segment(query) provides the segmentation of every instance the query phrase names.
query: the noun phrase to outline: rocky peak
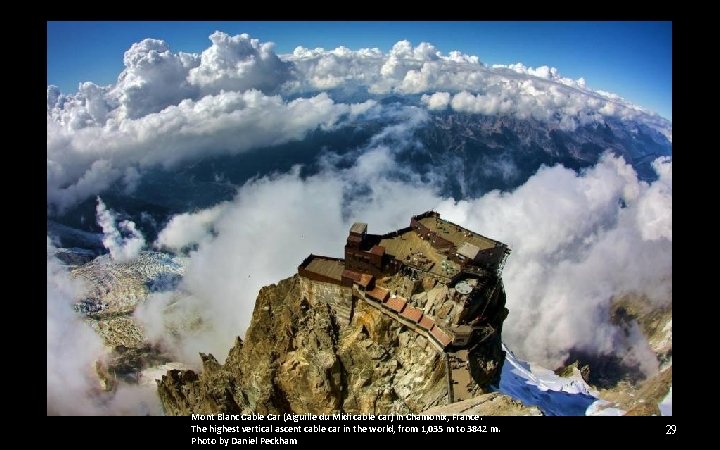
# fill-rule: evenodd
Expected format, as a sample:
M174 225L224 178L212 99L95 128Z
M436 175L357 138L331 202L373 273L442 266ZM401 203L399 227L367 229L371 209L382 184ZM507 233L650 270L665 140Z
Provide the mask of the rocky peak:
M297 275L260 290L245 340L238 339L223 365L211 355L201 354L203 371L171 371L158 382L159 396L167 414L231 412L238 413L330 413L339 411L371 414L418 413L432 407L463 400L486 391L498 382L504 358L501 341L502 324L508 313L501 278L493 271L508 252L505 246L439 219L438 215L430 212L412 218L411 228L379 236L351 230L344 260L311 255L299 266ZM465 240L471 240L484 248L474 247L477 259L489 262L487 270L452 253Z

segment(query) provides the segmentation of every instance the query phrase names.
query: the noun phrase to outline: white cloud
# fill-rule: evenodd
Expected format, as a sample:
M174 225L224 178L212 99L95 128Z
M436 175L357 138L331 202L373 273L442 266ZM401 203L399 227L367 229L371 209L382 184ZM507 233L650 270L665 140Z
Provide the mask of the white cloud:
M453 96L451 103L452 108L457 111L488 115L493 115L506 114L512 109L512 103L501 96L497 96L479 95L475 96L465 91L463 91Z
M279 96L266 96L255 90L241 92L222 92L217 95L208 95L196 101L188 99L175 106L170 106L161 111L135 119L125 119L118 126L90 127L79 129L68 129L48 117L48 202L62 209L101 191L126 174L125 180L136 182L138 177L126 177L131 171L158 165L171 167L179 162L221 154L238 153L262 146L271 146L303 138L306 132L315 128L336 126L343 117L354 117L365 112L374 105L373 101L352 105L334 102L325 92L312 97L285 101Z
M134 221L124 220L117 223L117 218L114 212L106 207L100 197L97 197L97 204L96 208L97 222L103 230L104 235L103 240L103 244L110 253L113 260L124 262L130 261L138 256L139 252L144 248L146 243L142 234L136 227ZM121 231L125 232L125 237Z
M225 358L236 336L243 336L249 323L259 289L293 275L304 258L311 253L343 257L342 243L351 224L357 220L369 221L372 232L387 232L406 225L418 207L429 208L438 202L430 189L372 176L371 192L347 205L345 197L347 179L355 178L358 168L343 174L333 173L318 174L303 181L297 170L281 176L261 178L243 187L233 201L225 207L213 226L216 236L202 239L197 251L192 252L178 293L157 295L136 310L136 316L143 325L147 335L172 349L188 364L198 363L198 352L211 352L219 359ZM187 325L199 317L205 326L188 329Z
M231 36L225 33L217 31L210 35L212 45L202 52L200 65L191 69L187 77L190 83L200 87L203 93L214 94L221 90L232 91L244 91L250 89L256 89L266 92L274 92L285 82L291 78L291 65L280 60L273 50L274 43L261 43L256 39L252 39L246 34Z
M386 232L405 225L418 206L428 208L438 202L430 187L419 187L388 176L389 171L396 174L404 170L396 164L392 149L404 142L427 117L421 108L412 108L398 113L405 119L400 124L388 126L371 140L371 146L363 150L352 167L338 172L329 164L318 174L305 179L300 177L299 167L284 175L267 176L250 182L241 188L233 201L193 214L175 216L159 235L158 241L176 249L194 240L199 243L197 250L191 252L184 278L177 293L158 295L138 308L135 315L144 326L147 336L173 349L189 364L197 363L197 353L211 351L217 358L224 358L236 335L243 336L249 323L259 289L292 275L302 260L311 253L343 257L342 243L351 224L357 220L371 221L374 232ZM187 325L199 316L205 326L188 330ZM362 190L364 195L356 196L356 190Z
M102 392L96 369L96 361L101 360L107 355L100 337L73 311L72 304L83 295L85 288L77 279L71 278L65 267L55 256L56 250L48 236L47 244L47 415L100 415L157 414L161 412L159 402L152 388L121 384L116 392Z
M124 56L125 67L114 86L99 86L90 82L81 83L77 94L63 95L54 85L47 88L47 131L48 203L61 210L103 190L122 177L130 191L137 183L142 169L154 165L169 167L181 161L223 153L235 153L262 146L270 146L301 138L313 128L334 126L343 115L355 116L367 111L374 102L350 105L336 103L323 93L290 101L263 94L273 92L292 79L292 64L281 60L274 52L272 43L262 43L245 35L230 36L217 31L210 36L211 46L200 55L180 52L174 54L164 40L146 39L131 46Z
M47 242L47 414L78 414L93 410L95 406L87 393L92 385L99 387L99 383L94 372L95 361L102 356L103 347L99 337L90 327L83 323L75 315L71 307L74 298L83 291L83 286L71 278L54 255L55 251L48 236Z
M557 68L544 65L536 68L528 67L521 63L515 63L517 64L503 65L497 64L492 66L493 69L502 69L506 68L522 74L554 81L570 86L584 88L585 86L585 82L584 78L581 78L574 80L560 76L559 72Z
M283 59L293 64L294 70L298 77L284 87L288 92L299 91L326 90L344 86L362 85L373 81L378 65L382 63L383 53L377 48L354 51L342 47L329 51L319 48L312 50L301 47L297 47L292 54L282 56Z
M557 69L548 67L529 68L521 64L487 67L477 57L454 51L445 55L429 43L398 42L387 54L375 48L354 51L342 46L333 50L296 48L292 54L276 56L272 43L262 43L244 34L235 36L216 31L210 37L211 45L200 54L172 52L166 41L148 38L131 46L124 56L124 68L114 85L100 86L90 82L81 83L77 93L63 96L55 86L47 87L47 127L48 201L54 208L63 209L102 191L122 177L131 191L143 169L154 164L169 167L179 162L222 153L235 153L303 138L306 132L317 127L337 126L343 114L364 114L374 103L349 105L335 102L320 90L346 89L355 96L374 94L424 94L421 101L431 109L443 109L449 105L455 110L477 114L506 114L542 120L567 129L612 115L625 120L639 120L671 137L671 123L611 94L586 88L583 80L570 80L559 75ZM313 96L287 101L301 92Z
M459 202L445 201L437 209L448 218L509 244L513 251L505 268L504 277L510 314L503 329L503 338L526 359L553 367L562 363L571 347L625 356L625 345L631 345L636 359L650 373L657 364L644 342L627 340L623 333L608 322L609 302L614 296L632 292L645 294L657 304L667 304L672 298L672 256L671 223L663 223L664 233L657 233L647 240L644 230L647 225L643 205L649 202L657 206L655 217L671 215L672 189L663 178L649 185L638 181L633 170L620 158L605 155L595 167L580 175L560 166L542 169L525 184L511 193L492 192L479 199ZM628 206L620 207L620 199Z
M60 209L79 202L109 187L114 181L122 176L122 172L113 166L110 161L101 158L93 161L86 161L90 165L82 171L82 166L76 166L55 160L47 159L47 190L48 208L56 204ZM75 180L72 184L62 187L69 180ZM75 160L74 155L68 155L68 160ZM48 147L48 157L51 151Z
M664 158L659 158L652 163L659 177L658 181L649 188L646 194L640 201L638 207L637 223L644 240L656 240L664 238L672 241L672 164L670 159L666 157Z
M450 102L450 94L447 92L437 92L431 95L424 94L421 98L422 102L427 105L428 109L433 110L443 110L447 108Z
M154 39L146 39L140 42L133 44L129 50L125 52L124 59L125 68L118 78L117 84L109 92L110 96L120 107L118 121L123 118L136 119L151 113L158 112L168 106L178 104L182 99L195 97L196 89L187 82L188 71L198 65L200 61L196 54L181 53L172 53L169 47L165 41Z
M297 48L292 54L281 56L294 64L299 78L285 88L291 90L325 89L363 85L373 94L434 94L422 101L431 109L442 109L445 92L459 96L452 107L459 111L481 114L512 114L522 118L533 118L545 121L555 121L555 114L562 116L558 121L564 128L570 128L609 116L641 121L671 137L671 123L613 94L589 89L584 78L574 80L561 76L557 68L546 66L534 68L521 64L485 66L477 57L454 51L445 56L431 44L422 43L415 47L408 41L399 41L386 55L376 49L349 50L343 47L333 50Z
M499 84L489 85L484 88L482 93L474 94L464 89L453 96L449 102L454 111L486 115L513 116L523 119L534 119L546 122L551 126L558 126L565 129L572 130L579 126L602 120L607 116L613 116L625 119L645 119L648 114L619 100L605 98L589 91L569 87L532 78L522 79L508 79ZM433 109L429 101L435 97L440 101L447 93L439 92L428 97L422 96L429 109ZM656 119L647 123L652 126L666 132L668 124L659 127Z
M213 207L192 213L186 213L175 215L159 234L154 245L159 248L169 249L177 252L188 246L202 242L212 237L211 231L214 223L220 216L227 207L227 202L223 202Z
M163 327L184 322L186 317L200 317L206 326L191 331L177 341L175 336L164 335L163 343L177 349L187 362L196 361L198 351L211 352L220 358L224 358L236 335L243 335L249 322L259 288L274 283L292 274L299 263L311 252L337 254L339 247L335 244L343 240L341 214L342 185L338 179L315 177L311 182L303 183L296 172L273 178L264 178L243 187L233 202L223 212L213 225L217 237L201 240L198 251L192 252L177 299L166 298L164 302L148 301L135 312L150 336L163 336ZM169 314L164 315L157 310L176 300Z

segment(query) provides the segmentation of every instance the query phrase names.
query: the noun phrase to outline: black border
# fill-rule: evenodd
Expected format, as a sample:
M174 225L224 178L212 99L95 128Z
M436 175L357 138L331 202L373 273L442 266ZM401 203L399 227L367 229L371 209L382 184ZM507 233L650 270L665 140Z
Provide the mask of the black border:
M659 441L676 441L687 425L672 417L643 417L618 419L609 417L584 418L572 417L520 418L508 417L485 417L482 424L501 428L501 433L468 433L404 434L341 433L334 436L324 433L304 433L296 437L300 446L326 445L331 442L354 444L412 444L445 446L457 439L479 441L471 445L482 445L485 439L501 439L509 446L518 438L561 446L608 441L623 442L629 437L636 437L644 442ZM189 445L192 437L191 425L199 423L187 417L122 418L118 419L93 417L79 418L47 418L39 438L54 436L66 442L97 444L103 442L144 446L154 444ZM212 13L194 11L191 19L183 12L165 10L159 13L142 10L143 19L163 20L271 20L379 20L377 8L360 4L350 12L329 8L311 8L306 4L294 11L277 9L271 13L248 10L240 14L222 11L224 5L218 4ZM400 12L387 11L383 5L382 20L573 20L589 18L574 8L561 12L541 7L525 10L521 5L493 4L477 4L474 12L463 14L451 6L448 11L419 12L425 8L419 5ZM42 182L32 175L21 184L31 195L9 193L11 203L15 200L14 220L29 226L31 246L28 251L27 238L13 242L20 246L14 253L31 259L25 270L34 270L35 260L40 261L34 242L42 242L35 232L39 235L42 222L39 198L37 204L27 198L42 195ZM64 11L44 12L44 17L25 23L27 34L47 44L46 20L106 20L108 16L89 9L65 6ZM47 63L41 52L31 52L20 57L29 59L29 66L34 68L30 76L31 94L28 100L22 92L11 92L22 97L15 103L31 109L30 118L44 106L42 83L48 84L40 66ZM619 9L602 3L592 20L673 20L673 14L659 10L657 4L640 12L630 10L628 4ZM42 136L39 132L26 135L27 142L10 145L9 151L15 150L22 155L20 165L30 166L33 174L42 163L40 150ZM689 57L681 52L674 52L673 68L687 66ZM30 390L37 393L41 380L14 380L14 385L36 386ZM676 95L674 109L685 111L690 108L676 106L688 101L686 96ZM114 12L113 20L139 19L132 14ZM692 148L680 131L681 149ZM28 356L16 364L31 366L34 358ZM302 425L328 425L325 421L302 421ZM429 421L411 421L410 425L432 425ZM676 425L676 434L668 435L668 425ZM346 421L346 425L362 425L362 421ZM263 422L243 421L243 425L258 425ZM673 47L681 44L674 34ZM673 88L679 90L681 83L674 83ZM39 377L39 370L28 370ZM21 79L10 83L26 84ZM238 422L224 422L229 427ZM178 5L177 10L186 9Z

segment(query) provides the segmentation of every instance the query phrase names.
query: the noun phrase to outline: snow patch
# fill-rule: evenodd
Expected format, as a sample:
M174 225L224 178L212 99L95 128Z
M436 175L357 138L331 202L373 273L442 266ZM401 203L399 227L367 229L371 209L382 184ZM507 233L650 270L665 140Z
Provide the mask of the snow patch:
M604 400L597 400L588 407L585 414L587 416L623 416L626 411L615 407L611 407L612 403Z
M139 382L140 385L144 385L156 387L156 381L162 379L162 376L166 375L169 370L183 370L188 368L184 365L176 362L169 363L146 368L140 373Z
M658 406L660 410L662 416L672 416L672 386L671 386L668 393L664 399L660 402Z
M578 416L585 415L589 411L600 410L600 404L591 409L596 402L598 393L587 384L577 372L569 377L560 377L550 370L519 360L503 343L503 350L507 353L501 376L499 391L529 406L536 406L546 415L559 416L574 415ZM603 408L603 413L607 408Z

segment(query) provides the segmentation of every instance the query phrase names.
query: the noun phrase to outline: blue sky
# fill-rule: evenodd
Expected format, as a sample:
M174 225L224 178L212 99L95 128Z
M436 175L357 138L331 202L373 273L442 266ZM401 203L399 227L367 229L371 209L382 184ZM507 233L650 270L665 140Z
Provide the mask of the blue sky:
M58 86L66 93L76 92L79 81L91 81L102 85L112 83L123 68L122 55L132 44L145 38L165 39L173 51L199 52L209 46L208 36L216 29L231 34L246 33L263 41L274 41L278 53L291 52L296 46L333 48L343 45L352 49L375 46L386 52L397 40L408 39L415 45L423 41L432 43L445 54L453 50L478 56L485 64L506 64L519 62L532 67L543 65L556 66L563 76L574 78L585 77L588 87L613 92L672 120L672 24L668 22L49 22L47 29L47 82Z

